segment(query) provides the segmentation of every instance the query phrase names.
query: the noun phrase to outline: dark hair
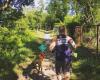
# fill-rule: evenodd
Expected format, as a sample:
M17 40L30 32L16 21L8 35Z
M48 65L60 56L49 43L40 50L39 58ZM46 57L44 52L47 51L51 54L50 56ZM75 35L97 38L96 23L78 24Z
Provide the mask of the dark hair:
M59 27L59 33L65 33L65 27Z

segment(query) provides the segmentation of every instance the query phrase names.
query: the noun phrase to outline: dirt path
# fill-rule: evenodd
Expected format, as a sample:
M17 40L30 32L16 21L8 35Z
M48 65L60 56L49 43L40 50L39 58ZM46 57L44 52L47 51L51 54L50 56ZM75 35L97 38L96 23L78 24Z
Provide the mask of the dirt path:
M55 63L54 65L55 61L54 54L52 53L48 53L47 51L46 57L43 61L42 64L42 68L43 76L44 74L47 78L48 76L48 79L43 79L46 80L57 80L56 74L55 71Z
M54 67L54 63L48 59L45 59L43 62L42 66L43 68L43 74L49 77L50 79L51 80L57 80L56 77L55 68Z
M44 77L49 77L46 79L42 79L45 80L57 80L56 74L55 71L55 66L54 62L55 62L54 54L52 53L47 53L46 56L47 57L43 60L42 65L42 70ZM40 80L41 80L41 79L40 78Z
M54 63L55 60L54 59L54 54L52 53L48 53L47 51L46 56L42 63L42 74L38 74L33 72L33 68L31 68L29 67L28 71L26 71L25 75L23 74L18 77L21 77L17 80L57 80L55 71L54 68L55 70L54 66L55 68ZM43 34L42 35L43 36L38 36L38 37L43 39L43 37L44 33L43 32L39 33L38 31L37 35ZM25 72L24 70L23 72ZM31 64L30 63L30 65L31 65ZM27 69L26 68L26 70L27 70Z
M57 80L55 71L54 60L54 54L50 53L48 53L47 55L46 53L46 58L43 60L42 65L42 74L40 73L35 72L37 73L34 72L33 64L31 62L24 70L23 68L23 73L19 75L19 76L18 80Z

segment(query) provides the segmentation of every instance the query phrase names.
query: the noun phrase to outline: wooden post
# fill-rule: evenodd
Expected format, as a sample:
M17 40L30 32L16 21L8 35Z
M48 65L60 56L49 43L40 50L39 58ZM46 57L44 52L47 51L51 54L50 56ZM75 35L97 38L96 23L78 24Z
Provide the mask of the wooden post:
M75 38L77 46L81 46L82 36L82 28L80 26L76 26L75 31Z
M98 53L98 48L99 44L98 46L99 42L99 25L97 25L97 55Z

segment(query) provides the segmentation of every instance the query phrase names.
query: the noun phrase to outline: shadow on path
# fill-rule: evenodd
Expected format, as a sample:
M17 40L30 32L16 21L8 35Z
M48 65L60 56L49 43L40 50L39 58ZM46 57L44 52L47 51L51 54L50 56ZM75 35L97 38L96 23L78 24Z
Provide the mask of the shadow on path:
M50 77L47 76L42 73L41 74L37 72L39 71L36 70L36 65L34 64L34 60L29 66L28 64L28 67L24 69L23 70L23 75L27 78L29 78L33 80L50 80Z

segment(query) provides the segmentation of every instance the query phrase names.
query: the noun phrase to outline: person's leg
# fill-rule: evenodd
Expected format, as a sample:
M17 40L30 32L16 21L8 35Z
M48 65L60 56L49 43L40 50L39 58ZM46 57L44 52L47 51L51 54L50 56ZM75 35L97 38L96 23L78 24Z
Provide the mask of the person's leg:
M59 61L56 61L55 67L57 78L57 80L62 80L61 71L61 65Z
M62 70L63 72L63 80L70 80L71 74L70 69L70 67L71 69L70 64L66 64L66 62L63 66Z
M64 72L64 79L62 80L70 80L71 74L70 72L66 72L65 74Z
M62 77L60 73L58 76L57 74L57 80L62 80Z

